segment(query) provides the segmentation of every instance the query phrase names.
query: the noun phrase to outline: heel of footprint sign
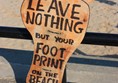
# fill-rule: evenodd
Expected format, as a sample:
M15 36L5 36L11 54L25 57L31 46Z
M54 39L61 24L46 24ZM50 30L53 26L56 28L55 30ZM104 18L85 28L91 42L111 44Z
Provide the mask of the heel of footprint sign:
M24 1L21 8L21 13L23 21L24 24L26 28L30 33L32 37L34 44L34 53L31 66L26 79L26 83L62 83L63 74L64 72L65 66L67 63L67 62L76 48L77 48L83 39L83 38L85 34L88 23L89 17L89 9L88 5L85 1L81 0L69 0L71 1L63 0L24 0Z

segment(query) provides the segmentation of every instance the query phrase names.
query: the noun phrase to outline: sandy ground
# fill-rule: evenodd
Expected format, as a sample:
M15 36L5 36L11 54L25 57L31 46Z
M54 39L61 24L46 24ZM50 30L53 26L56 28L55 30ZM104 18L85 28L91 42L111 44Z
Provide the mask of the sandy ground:
M111 33L118 34L118 0L97 0L90 4L91 12L91 16L89 25L87 31L90 32L95 32L100 33L98 32L105 33ZM0 26L10 26L15 27L13 26L20 27L24 27L24 26L21 19L20 12L20 8L23 0L0 0L0 18ZM87 45L80 45L80 47L78 47L78 51L75 51L85 55L91 55L108 56L113 55L118 56L118 47L105 46ZM31 41L30 40L26 40L12 39L0 38L0 48L16 49L25 50L33 50L33 46Z

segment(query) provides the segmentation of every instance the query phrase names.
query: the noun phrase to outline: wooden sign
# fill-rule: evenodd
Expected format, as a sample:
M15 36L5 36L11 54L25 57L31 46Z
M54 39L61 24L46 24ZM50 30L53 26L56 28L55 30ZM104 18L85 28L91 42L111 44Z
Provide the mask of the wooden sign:
M87 2L82 0L24 0L24 1L21 8L21 13L24 24L27 29L30 33L33 39L34 43L34 53L32 63L28 74L26 79L26 83L62 83L62 79L66 63L74 51L78 46L81 42L85 34L88 23L89 17L89 8Z

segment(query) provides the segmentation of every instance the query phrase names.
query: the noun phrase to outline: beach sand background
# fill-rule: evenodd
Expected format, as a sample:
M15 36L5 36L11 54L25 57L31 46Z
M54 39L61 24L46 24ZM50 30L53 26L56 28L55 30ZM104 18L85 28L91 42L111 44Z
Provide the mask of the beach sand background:
M118 34L118 0L97 0L90 4L91 12L91 16L89 24L87 31L88 32L106 33L109 33ZM21 17L20 12L20 8L23 1L24 0L0 0L0 26L18 27L20 27L18 28L24 27ZM111 56L118 57L118 47L106 46L91 45L81 44L78 48L76 52L77 52L84 55L103 56ZM28 40L15 39L5 38L0 38L0 48L10 49L27 50L33 50L33 46L32 41Z

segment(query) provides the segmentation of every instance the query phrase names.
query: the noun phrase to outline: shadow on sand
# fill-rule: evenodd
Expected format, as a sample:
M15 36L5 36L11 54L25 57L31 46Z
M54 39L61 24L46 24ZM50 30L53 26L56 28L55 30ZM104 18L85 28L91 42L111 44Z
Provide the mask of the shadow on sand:
M0 48L0 56L4 57L9 63L10 63L15 75L15 80L16 78L17 83L25 83L25 79L29 69L29 66L31 63L32 59L33 51L29 51L19 50L10 49ZM86 64L90 65L103 66L114 67L118 67L118 61L103 60L93 59L85 58L75 57L71 57L68 62L68 63L81 64ZM73 82L66 82L69 83L75 83ZM21 66L19 68L19 65L23 65ZM28 65L27 67L23 67L27 65ZM14 65L14 63L16 64L18 65Z

